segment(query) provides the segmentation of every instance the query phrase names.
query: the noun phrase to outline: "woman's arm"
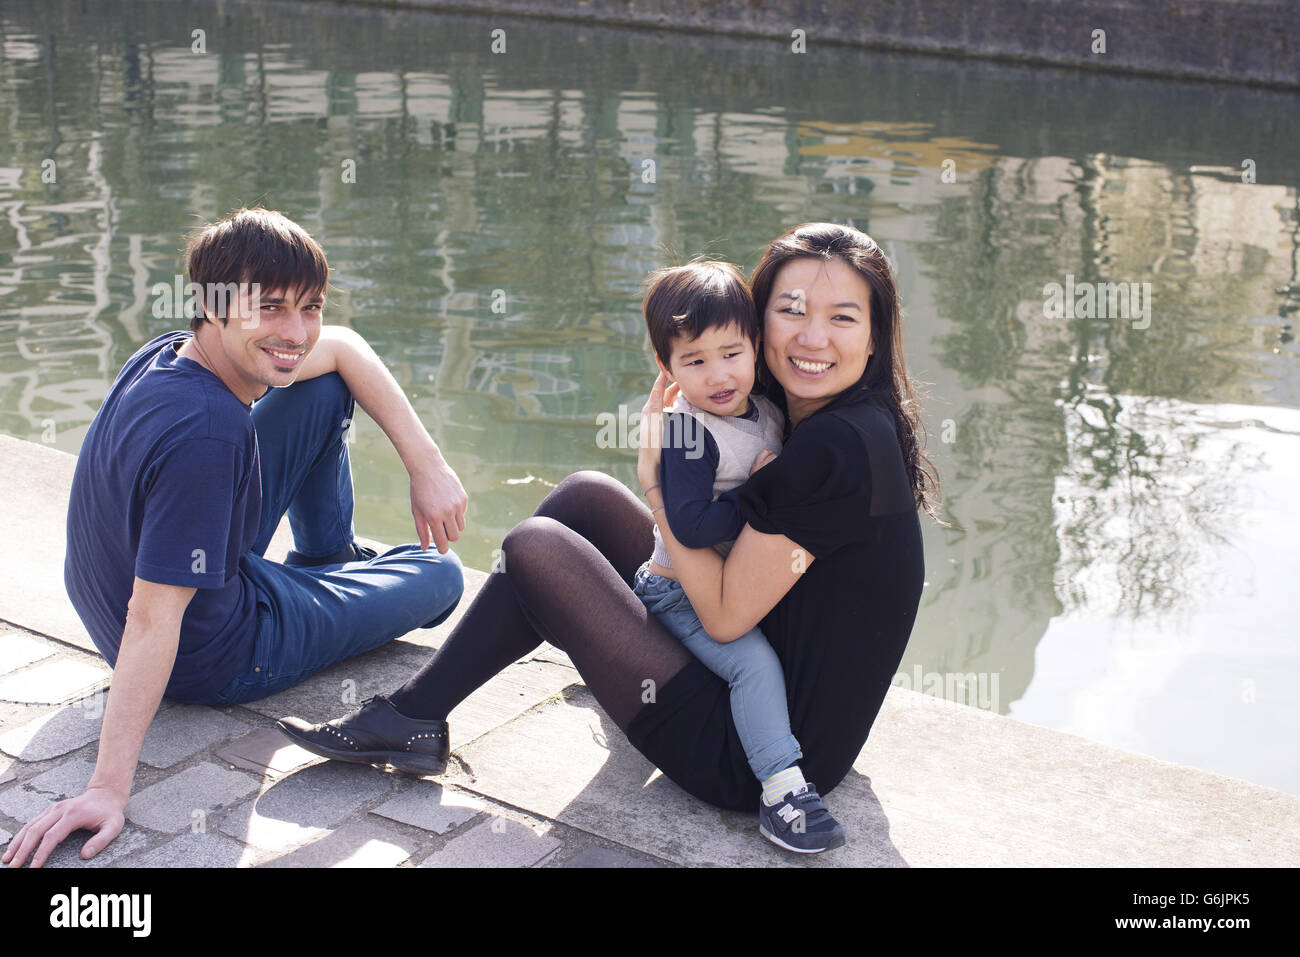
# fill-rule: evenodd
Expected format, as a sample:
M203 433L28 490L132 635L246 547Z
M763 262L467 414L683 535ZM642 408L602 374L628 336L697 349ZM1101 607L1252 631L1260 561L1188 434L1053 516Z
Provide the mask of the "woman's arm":
M717 641L730 642L751 630L785 595L814 558L786 536L760 533L746 525L725 561L714 549L687 549L674 536L664 515L663 502L657 483L662 437L662 413L667 377L661 372L642 412L638 473L643 489L651 489L646 496L677 575L706 632Z

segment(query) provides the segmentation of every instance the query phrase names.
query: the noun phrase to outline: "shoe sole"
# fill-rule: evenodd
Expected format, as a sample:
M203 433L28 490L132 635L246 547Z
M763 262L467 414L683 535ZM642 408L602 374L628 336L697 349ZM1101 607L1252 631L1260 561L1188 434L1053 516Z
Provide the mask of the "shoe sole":
M821 853L844 846L846 842L844 837L838 837L825 847L812 849L795 847L783 841L760 823L759 828L761 834L780 847L796 853L809 854Z
M395 752L381 751L359 752L334 750L301 737L281 722L277 722L277 728L297 745L314 754L333 760L388 768L416 775L440 775L446 770L447 761L433 756L407 752Z

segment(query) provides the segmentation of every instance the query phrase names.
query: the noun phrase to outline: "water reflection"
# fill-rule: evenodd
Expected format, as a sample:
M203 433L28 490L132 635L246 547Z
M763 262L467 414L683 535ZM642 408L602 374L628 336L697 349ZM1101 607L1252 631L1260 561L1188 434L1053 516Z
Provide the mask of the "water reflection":
M1037 655L1068 631L1074 660L1101 667L1110 646L1080 626L1215 620L1204 593L1276 636L1289 618L1238 576L1226 587L1211 578L1266 505L1238 494L1248 476L1285 474L1287 437L1248 425L1300 405L1292 315L1300 303L1300 158L1285 135L1296 98L1282 93L832 50L797 58L767 44L504 20L510 53L489 53L486 20L315 6L307 18L294 6L18 3L0 15L0 430L74 452L117 370L142 342L183 322L155 315L151 287L178 274L185 233L241 204L261 201L287 212L320 238L335 270L326 319L356 327L382 355L466 482L473 501L465 561L487 568L503 534L570 470L595 466L632 482L634 451L599 447L596 415L641 403L652 369L638 306L643 276L669 259L707 253L753 266L765 242L793 223L820 218L852 223L880 239L900 270L910 367L930 384L926 415L954 529L926 528L929 583L904 669L998 675L1000 712L1084 694L1084 683L1045 681ZM360 530L393 541L410 538L406 477L383 435L363 418L354 448ZM1048 318L1042 288L1069 275L1085 282L1151 282L1154 309L1146 329L1116 318ZM1181 759L1300 790L1297 763L1254 761L1264 744ZM1133 715L1123 731L1091 724L1082 732L1163 754L1172 746ZM1161 645L1169 668L1215 680L1186 638ZM1157 688L1161 715L1193 714L1205 699L1171 683ZM1291 695L1262 688L1251 715L1283 729ZM1284 557L1297 529L1283 513L1253 543ZM1300 679L1300 658L1283 650L1269 672ZM190 51L194 27L207 29L207 55Z

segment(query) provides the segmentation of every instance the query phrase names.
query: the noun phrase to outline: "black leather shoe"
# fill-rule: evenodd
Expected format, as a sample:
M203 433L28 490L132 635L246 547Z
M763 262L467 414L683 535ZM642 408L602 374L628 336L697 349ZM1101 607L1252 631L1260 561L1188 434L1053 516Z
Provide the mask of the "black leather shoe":
M415 720L401 715L383 695L365 700L361 708L333 721L311 726L299 718L288 717L277 722L277 727L295 743L314 754L327 758L355 763L385 766L417 775L440 774L445 770L450 751L448 726L446 720Z
M377 552L373 549L354 543L331 555L322 557L307 557L292 549L288 551L283 564L298 567L314 567L360 561L367 561L377 556Z

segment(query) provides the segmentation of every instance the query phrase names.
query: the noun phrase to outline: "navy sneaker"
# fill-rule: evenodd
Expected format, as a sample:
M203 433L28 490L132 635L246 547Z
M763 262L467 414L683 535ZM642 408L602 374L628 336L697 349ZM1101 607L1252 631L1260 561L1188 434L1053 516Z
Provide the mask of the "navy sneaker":
M775 806L768 806L760 800L760 832L771 841L788 850L800 853L817 853L843 846L846 842L845 829L829 814L812 782L787 795Z

